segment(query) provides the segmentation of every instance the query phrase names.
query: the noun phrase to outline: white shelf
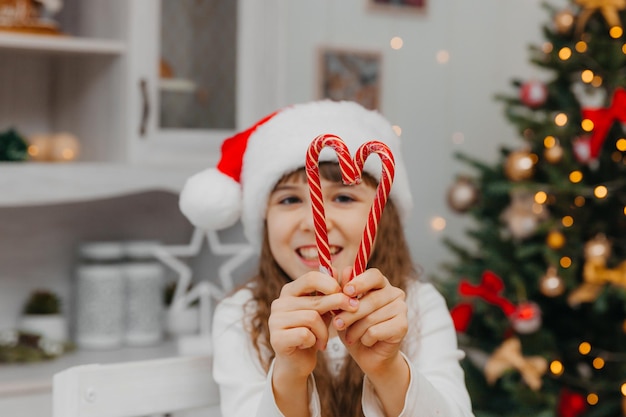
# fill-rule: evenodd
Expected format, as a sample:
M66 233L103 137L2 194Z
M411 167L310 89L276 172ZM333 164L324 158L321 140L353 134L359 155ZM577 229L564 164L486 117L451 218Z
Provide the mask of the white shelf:
M45 35L17 34L0 31L0 50L4 49L28 51L34 51L75 54L108 55L120 55L126 53L126 46L123 41L89 38L83 38L58 35Z
M196 91L197 85L193 81L185 79L179 79L161 78L159 81L159 90L167 92L188 93L192 93Z
M72 366L87 364L101 364L154 359L177 356L177 344L173 341L167 341L158 345L147 347L128 347L111 350L77 350L55 359L43 362L23 364L3 364L0 368L0 398L17 395L26 395L41 392L50 392L52 387L52 378L54 374Z
M166 166L152 167L135 166L120 164L75 162L64 163L11 162L13 163L0 163L0 207L13 207L78 202L119 196L143 191L156 190L169 191L179 193L187 178L197 172L195 168L186 169Z

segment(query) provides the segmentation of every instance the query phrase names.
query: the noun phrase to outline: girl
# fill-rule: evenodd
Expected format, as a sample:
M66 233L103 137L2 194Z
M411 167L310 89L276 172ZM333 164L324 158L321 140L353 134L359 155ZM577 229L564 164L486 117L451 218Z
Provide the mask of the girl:
M219 385L223 417L276 416L297 417L426 416L452 417L472 415L453 326L444 301L431 285L418 281L403 233L402 221L411 209L411 197L398 139L389 123L379 114L351 102L323 101L297 105L281 110L225 142L217 169L207 170L189 179L181 195L181 209L196 226L216 229L230 225L241 216L245 234L260 250L258 272L245 286L221 302L215 311L213 328L214 378ZM319 272L314 225L304 165L306 150L313 138L325 132L340 136L353 152L363 142L374 139L387 143L396 158L396 176L389 200L381 218L374 248L364 274L349 277L380 175L380 162L369 157L360 185L344 186L334 152L324 149L320 156L320 171L334 276Z

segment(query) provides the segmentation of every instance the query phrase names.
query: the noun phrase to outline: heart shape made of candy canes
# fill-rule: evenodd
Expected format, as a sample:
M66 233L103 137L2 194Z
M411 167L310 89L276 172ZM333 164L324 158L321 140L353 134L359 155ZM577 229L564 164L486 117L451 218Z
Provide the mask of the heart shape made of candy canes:
M319 262L321 271L332 276L332 268L325 213L319 170L319 156L323 148L327 146L332 148L337 155L344 184L353 185L360 182L364 165L367 158L374 153L379 155L382 166L382 170L374 200L371 206L353 269L352 275L350 279L364 272L372 249L379 222L390 192L395 172L395 162L391 150L382 142L373 140L364 143L357 150L353 160L347 146L339 136L328 134L323 134L315 138L309 146L306 156L305 166L309 186Z

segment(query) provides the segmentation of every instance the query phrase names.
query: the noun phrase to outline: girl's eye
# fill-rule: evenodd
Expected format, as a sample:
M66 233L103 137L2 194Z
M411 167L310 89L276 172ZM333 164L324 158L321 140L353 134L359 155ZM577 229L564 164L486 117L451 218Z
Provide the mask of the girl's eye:
M337 202L342 203L349 203L355 201L355 199L349 195L345 194L339 194L333 199Z
M295 196L286 196L288 197L281 198L278 202L279 204L284 205L290 205L299 203L302 201L299 197Z

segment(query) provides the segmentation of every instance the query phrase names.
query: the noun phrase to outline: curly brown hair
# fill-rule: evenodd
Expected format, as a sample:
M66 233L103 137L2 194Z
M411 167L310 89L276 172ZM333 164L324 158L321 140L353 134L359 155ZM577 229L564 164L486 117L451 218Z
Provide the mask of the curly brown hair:
M248 331L261 362L267 371L275 355L269 342L269 331L268 322L272 301L278 297L283 286L291 280L275 261L269 247L267 231L265 229L261 249L258 273L249 282L253 296L244 308L248 311L253 311L253 315L248 322ZM375 244L368 263L368 268L377 268L383 272L392 285L405 290L410 279L417 279L418 274L413 264L397 210L390 198L379 222ZM320 350L314 374L321 401L322 415L326 417L363 417L361 398L364 374L355 362L349 356L336 379L330 374L324 354ZM320 163L320 175L327 180L341 183L341 173L337 163ZM304 168L284 176L277 184L294 179L306 180ZM373 187L377 187L377 181L372 177L364 173L362 182Z

